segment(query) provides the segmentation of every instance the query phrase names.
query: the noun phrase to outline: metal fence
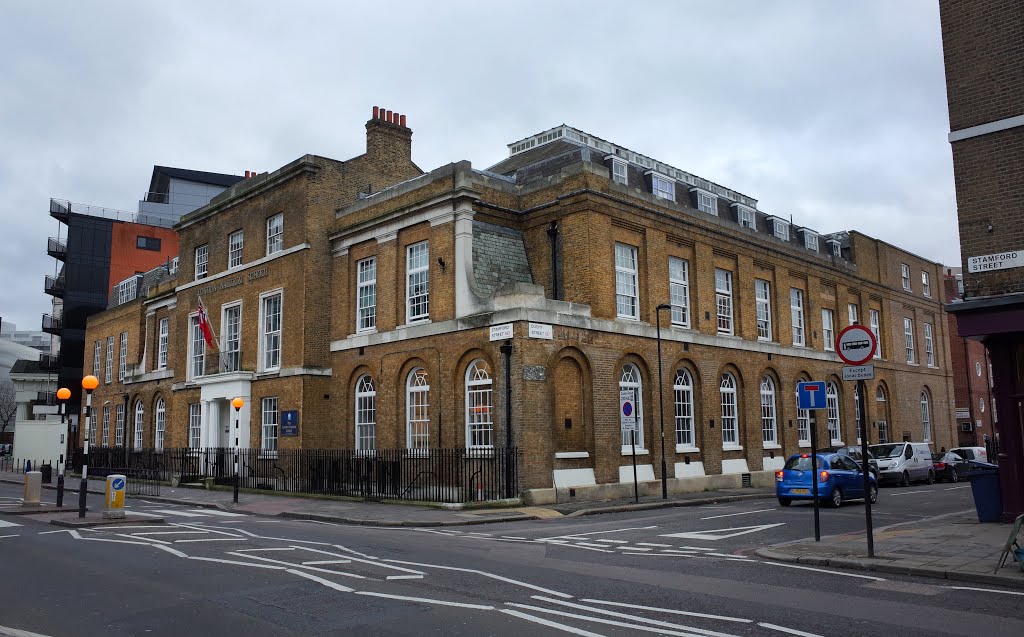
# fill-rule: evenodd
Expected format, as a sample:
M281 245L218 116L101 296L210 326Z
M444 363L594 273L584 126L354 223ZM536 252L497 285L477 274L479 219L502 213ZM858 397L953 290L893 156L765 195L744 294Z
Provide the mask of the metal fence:
M89 474L98 476L121 472L143 471L152 482L176 479L181 483L202 483L208 479L225 486L234 484L236 453L240 488L300 493L352 496L375 500L389 499L455 503L504 499L519 496L518 448L470 449L391 449L369 452L333 449L304 449L270 452L259 449L193 448L126 450L122 448L90 448ZM80 451L72 462L71 467L80 467L82 460Z

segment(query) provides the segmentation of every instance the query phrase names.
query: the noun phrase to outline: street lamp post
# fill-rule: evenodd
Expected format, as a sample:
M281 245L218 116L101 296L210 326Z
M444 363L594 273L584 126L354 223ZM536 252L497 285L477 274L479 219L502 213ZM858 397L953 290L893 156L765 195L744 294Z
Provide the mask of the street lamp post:
M98 386L99 382L96 376L92 375L87 375L82 380L82 386L86 393L83 464L82 468L79 495L79 518L85 518L88 484L88 463L90 436L91 414L91 399L92 391Z
M663 499L667 499L667 471L665 451L664 403L663 398L662 363L660 316L661 311L666 310L672 311L671 305L667 304L661 304L656 307L657 350L658 364L659 411L660 420L661 438L661 469L662 495Z
M242 397L237 397L232 400L232 406L234 407L236 416L235 421L235 442L234 479L233 502L238 503L240 476L239 473L239 441L240 419L240 410L244 404Z
M60 402L60 411L63 437L64 447L61 451L58 470L57 487L57 508L62 507L64 493L66 457L69 439L67 435L67 429L65 425L65 412L66 402L72 394L68 388L60 388L57 392L57 397Z

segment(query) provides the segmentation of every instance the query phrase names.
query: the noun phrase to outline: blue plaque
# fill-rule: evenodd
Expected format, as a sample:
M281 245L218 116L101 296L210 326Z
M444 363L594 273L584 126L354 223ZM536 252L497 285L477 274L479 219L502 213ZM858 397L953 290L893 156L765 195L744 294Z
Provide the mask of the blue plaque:
M281 432L281 436L297 436L299 423L298 414L298 410L282 411Z

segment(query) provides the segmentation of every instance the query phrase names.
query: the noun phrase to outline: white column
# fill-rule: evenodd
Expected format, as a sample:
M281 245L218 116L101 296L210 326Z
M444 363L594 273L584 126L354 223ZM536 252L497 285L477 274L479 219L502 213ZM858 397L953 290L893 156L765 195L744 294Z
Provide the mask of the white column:
M472 313L475 302L471 289L470 282L473 272L472 254L473 248L473 219L474 213L470 203L459 203L455 211L455 251L456 319Z

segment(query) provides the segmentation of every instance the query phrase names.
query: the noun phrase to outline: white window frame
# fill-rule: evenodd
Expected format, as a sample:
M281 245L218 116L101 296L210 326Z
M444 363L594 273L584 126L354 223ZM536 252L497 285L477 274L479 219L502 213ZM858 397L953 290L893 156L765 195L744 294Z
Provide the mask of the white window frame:
M806 249L811 250L817 252L819 249L819 238L817 234L809 231L804 231L804 244Z
M424 368L417 367L407 375L406 386L406 450L424 452L429 449L430 441L430 389L429 378Z
M157 400L154 413L154 450L158 452L162 451L164 447L164 443L166 427L166 403L162 397Z
M799 392L795 393L795 402L797 409L797 425L798 447L810 447L810 410L799 408ZM808 381L802 378L798 378L797 383Z
M158 321L158 342L157 365L157 370L162 370L167 368L168 360L169 332L170 317L164 317Z
M906 362L913 365L917 365L914 338L914 323L913 319L904 317L904 328L906 355Z
M276 456L278 451L280 428L280 422L279 399L275 395L274 397L265 397L261 399L261 455L264 457Z
M831 444L834 445L839 445L843 444L841 426L838 389L834 382L828 380L826 388L827 423Z
M876 341L876 347L874 355L875 359L882 359L882 343L880 335L880 310L869 309L869 315L870 330L874 334Z
M202 407L201 403L190 403L189 408L188 433L188 444L189 448L198 448L201 446L202 424Z
M199 325L199 320L198 313L193 313L188 316L188 349L187 380L191 380L201 377L205 375L205 340Z
M911 285L910 270L910 266L907 264L900 263L901 271L901 278L902 286L903 290L908 291L912 291Z
M729 372L724 372L720 381L721 426L723 451L728 450L737 450L741 449L739 429L739 413L737 381L734 375Z
M145 414L145 409L141 400L137 400L135 404L133 427L133 442L132 449L141 451L143 443L143 437Z
M826 243L830 246L830 250L832 255L836 257L841 257L841 245L838 241L832 240L828 240Z
M790 225L789 223L779 219L773 219L773 236L784 241L789 241L790 237L790 230L789 232Z
M933 333L933 327L931 323L925 322L924 327L925 350L926 356L926 365L932 368L936 367L934 342Z
M280 371L283 354L283 288L260 293L259 335L259 371L264 372ZM268 302L275 297L278 297L278 309L276 323L268 320L267 310Z
M676 443L676 452L698 452L695 435L694 396L694 387L691 373L686 368L681 368L676 371L673 385Z
M410 324L429 320L429 241L422 241L407 246L406 251L406 323ZM418 263L421 257L423 262ZM413 265L415 261L418 265Z
M639 369L634 363L627 363L623 365L620 375L619 391L633 391L636 422L636 429L635 444L637 453L647 453L644 443L643 410L643 403L642 388L643 380ZM621 454L626 455L632 454L632 443L629 433L620 425Z
M612 159L612 178L615 183L617 183L628 186L628 164L624 161L616 159Z
M735 205L737 212L737 221L739 225L756 231L756 219L755 210L746 206L737 204Z
M113 368L113 357L114 337L108 335L106 345L106 363L104 373L104 380L105 384L109 384L112 382Z
M355 410L354 428L355 440L355 447L357 452L368 453L374 452L376 448L376 420L377 416L376 403L376 390L372 378L368 374L364 374L357 379L354 404Z
M221 334L218 372L237 372L241 370L242 308L242 300L222 304L221 309ZM237 311L237 322L233 322L229 316L229 312Z
M756 315L758 341L772 341L771 293L771 282L761 279L755 279Z
M230 269L241 266L243 263L244 231L240 229L228 235L228 260L227 267Z
M921 417L924 442L931 442L931 437L930 398L927 389L921 391L920 399Z
M195 279L199 280L207 277L208 273L208 246L206 243L195 248L195 260L194 264L195 272Z
M104 405L102 409L102 432L101 439L103 447L109 447L110 419L110 405Z
M671 317L672 325L686 328L690 328L689 297L689 261L678 257L669 257L669 270Z
M120 447L124 447L125 441L125 407L124 403L117 403L115 410L115 446Z
M269 256L281 251L284 249L283 227L283 213L278 213L267 218L266 225L266 255Z
M376 282L376 272L377 268L376 257L372 256L358 261L356 265L356 280L357 284L356 297L356 333L372 332L376 330L376 301L377 297Z
M675 181L668 177L655 173L651 173L651 184L652 194L657 198L664 199L675 202L676 201L675 190Z
M465 443L467 449L488 449L493 448L494 431L493 382L489 365L481 359L476 359L467 366L465 377Z
M770 375L765 375L762 379L760 385L760 396L762 431L762 446L766 449L780 448L778 441L776 398L775 382Z
M803 300L804 296L802 290L798 288L791 288L790 293L792 331L793 347L806 347L806 330Z
M101 360L102 356L102 340L95 340L94 346L93 375L99 376L102 370L102 364Z
M859 324L859 306L854 303L848 303L848 325Z
M928 271L921 271L922 285L922 292L925 297L931 297L930 277Z
M128 337L128 332L126 331L120 334L119 348L118 377L119 382L123 382L126 376L127 372Z
M835 338L834 325L834 314L832 309L826 308L822 308L822 327L823 347L825 351L834 351L834 342Z
M616 317L624 319L639 320L638 250L636 247L616 242L614 246L614 262L616 281Z
M723 335L734 335L732 283L732 271L715 268L716 319L717 333Z
M691 189L696 193L697 209L702 212L715 216L718 216L717 197L715 194L698 188Z

